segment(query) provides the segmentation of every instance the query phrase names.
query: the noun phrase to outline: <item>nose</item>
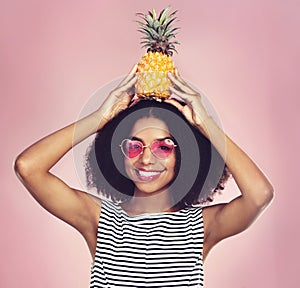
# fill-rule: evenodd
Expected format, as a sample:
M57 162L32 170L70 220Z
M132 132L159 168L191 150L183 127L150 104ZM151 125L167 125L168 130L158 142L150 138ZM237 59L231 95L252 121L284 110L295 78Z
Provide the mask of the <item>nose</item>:
M142 154L140 155L140 159L141 163L143 163L145 165L153 164L155 161L155 157L152 153L150 149L150 147L145 147Z

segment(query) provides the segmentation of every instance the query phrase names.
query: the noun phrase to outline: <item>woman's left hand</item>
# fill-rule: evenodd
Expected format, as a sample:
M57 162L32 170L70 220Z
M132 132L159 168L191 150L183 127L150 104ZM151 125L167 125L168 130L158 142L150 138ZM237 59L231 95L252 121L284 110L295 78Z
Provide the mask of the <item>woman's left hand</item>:
M186 118L192 125L197 127L205 136L208 136L204 123L210 116L208 114L202 102L202 98L200 93L191 88L180 76L177 69L175 71L175 75L168 73L168 77L173 85L169 87L170 91L178 96L183 99L186 104L187 105L183 106L177 101L173 99L168 99L164 101L173 105L181 111Z

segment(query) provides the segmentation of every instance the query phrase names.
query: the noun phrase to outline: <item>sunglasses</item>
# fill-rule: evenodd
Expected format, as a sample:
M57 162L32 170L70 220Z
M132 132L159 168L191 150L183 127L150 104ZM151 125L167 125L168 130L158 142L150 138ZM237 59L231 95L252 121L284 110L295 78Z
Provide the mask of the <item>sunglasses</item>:
M176 146L172 139L166 138L167 139L159 140L155 140L149 145L143 145L143 142L139 141L140 140L125 139L121 142L120 147L123 153L127 158L132 159L137 157L142 154L143 154L144 148L145 148L149 147L151 152L156 158L160 159L164 159L168 157L173 153L174 147L178 147Z

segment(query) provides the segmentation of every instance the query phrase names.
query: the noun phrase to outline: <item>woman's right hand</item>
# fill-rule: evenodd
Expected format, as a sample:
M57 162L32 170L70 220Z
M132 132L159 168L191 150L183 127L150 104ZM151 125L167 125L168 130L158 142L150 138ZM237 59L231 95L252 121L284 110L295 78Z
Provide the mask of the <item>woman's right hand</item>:
M110 92L108 96L98 110L98 111L102 117L106 122L117 116L120 112L128 107L135 93L134 86L137 80L137 76L136 73L137 69L137 65L135 65L130 72L113 91Z

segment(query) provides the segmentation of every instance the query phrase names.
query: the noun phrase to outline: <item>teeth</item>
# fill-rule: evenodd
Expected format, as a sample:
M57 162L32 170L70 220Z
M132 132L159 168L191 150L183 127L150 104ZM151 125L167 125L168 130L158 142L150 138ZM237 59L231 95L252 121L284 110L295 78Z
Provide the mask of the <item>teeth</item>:
M139 175L143 176L144 177L149 177L157 175L161 173L161 172L152 171L146 172L148 171L144 171L138 170Z

